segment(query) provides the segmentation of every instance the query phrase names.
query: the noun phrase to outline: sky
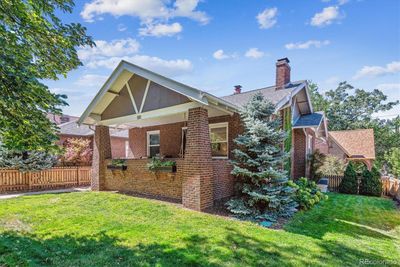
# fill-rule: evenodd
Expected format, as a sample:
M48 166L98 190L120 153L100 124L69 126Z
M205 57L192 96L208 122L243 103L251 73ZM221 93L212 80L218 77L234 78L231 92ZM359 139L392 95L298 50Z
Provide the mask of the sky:
M66 114L80 116L121 59L126 60L204 91L220 96L232 94L234 85L242 85L244 91L270 86L275 83L275 63L278 58L289 57L292 81L307 79L317 83L321 91L337 88L339 81L347 81L355 87L370 91L377 88L383 91L390 101L400 100L400 0L226 0L78 0L72 14L59 13L60 18L66 23L79 22L87 28L87 34L93 37L97 47L78 47L78 55L84 65L68 73L67 77L54 81L45 81L52 92L67 94L69 106L62 109ZM389 118L400 114L400 104L394 109L376 115L382 118Z

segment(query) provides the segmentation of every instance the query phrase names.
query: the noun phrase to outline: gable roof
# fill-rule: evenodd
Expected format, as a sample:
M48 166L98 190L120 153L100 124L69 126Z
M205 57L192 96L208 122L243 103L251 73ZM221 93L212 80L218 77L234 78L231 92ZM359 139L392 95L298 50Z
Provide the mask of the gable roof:
M330 138L346 153L349 158L354 158L375 159L375 152L374 133L373 129L360 129L356 130L334 131L330 131L329 134Z
M317 112L308 114L305 115L301 115L299 119L297 120L293 126L293 128L315 127L318 127L321 123L324 117L323 113L321 112Z
M109 120L104 120L102 115L104 111L116 97L121 94L121 91L134 74L162 86L163 87L186 97L193 102L190 104L208 106L230 114L239 111L240 107L247 103L253 95L259 92L263 94L265 98L269 100L276 105L276 111L288 106L296 102L299 107L300 105L301 114L307 114L313 112L312 104L309 97L307 81L303 80L288 83L284 89L277 90L276 86L272 86L253 90L237 94L221 97L217 97L209 93L181 83L131 63L122 60L101 88L79 119L77 124L96 124L100 121L108 124L113 123L117 126L124 120L128 120L133 118L142 117L135 109L135 113L128 116L122 116L117 122L116 118ZM298 98L302 98L300 102L293 100Z
M301 89L303 89L306 85L306 80L299 80L301 81L292 82L285 86L285 88L277 90L275 86L271 86L252 90L237 94L230 95L221 97L223 99L237 106L242 106L246 104L256 93L261 93L266 99L270 100L273 104L277 105L277 109L281 108L289 99L289 98L295 94Z
M231 103L206 92L184 84L161 75L126 61L122 60L115 69L96 95L79 119L77 124L87 123L86 121L91 115L95 117L106 108L123 87L133 74L140 76L173 91L189 98L190 100L206 106L213 104L219 105L221 109L225 109L228 111L237 111L239 107ZM92 123L95 119L91 119Z
M78 118L73 119L75 120L58 125L59 129L59 135L63 135L84 136L90 136L94 135L94 130L89 127L91 126L87 125L79 125L78 122ZM128 138L128 131L126 130L122 130L111 128L110 129L110 137Z

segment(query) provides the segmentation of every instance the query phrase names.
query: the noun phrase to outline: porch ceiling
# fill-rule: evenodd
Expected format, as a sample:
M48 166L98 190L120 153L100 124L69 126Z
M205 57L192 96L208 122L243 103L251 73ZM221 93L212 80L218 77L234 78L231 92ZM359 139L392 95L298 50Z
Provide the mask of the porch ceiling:
M140 127L161 124L177 122L186 120L187 113L188 109L198 107L204 107L208 109L210 117L232 114L237 110L237 107L221 99L199 90L180 83L125 61L122 61L117 67L81 116L78 122L79 124L100 125L105 125L124 128L136 126Z

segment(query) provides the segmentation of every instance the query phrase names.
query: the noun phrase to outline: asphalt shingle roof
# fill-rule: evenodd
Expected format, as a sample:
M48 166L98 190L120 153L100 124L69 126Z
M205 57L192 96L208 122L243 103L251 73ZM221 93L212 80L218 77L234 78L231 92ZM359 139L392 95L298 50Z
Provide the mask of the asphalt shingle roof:
M296 122L294 125L294 127L306 127L319 126L323 118L323 114L319 112L315 112L315 113L308 114L300 116L300 117Z
M351 158L370 158L375 159L375 152L374 133L373 129L359 129L357 130L333 131L329 131L329 136L341 147L345 150L344 152Z
M251 98L255 93L261 92L265 98L269 100L274 104L280 103L280 101L291 93L293 89L298 88L296 87L305 82L305 80L293 82L287 85L285 89L276 90L276 86L272 86L253 90L240 93L241 94L236 94L220 97L224 100L238 106L242 106L246 104Z

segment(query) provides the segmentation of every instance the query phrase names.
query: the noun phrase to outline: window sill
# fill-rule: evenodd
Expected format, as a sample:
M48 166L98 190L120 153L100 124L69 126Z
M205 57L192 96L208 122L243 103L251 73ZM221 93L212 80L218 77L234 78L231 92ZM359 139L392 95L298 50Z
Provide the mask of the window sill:
M217 157L212 157L212 159L229 159L229 157L225 156L215 156Z

